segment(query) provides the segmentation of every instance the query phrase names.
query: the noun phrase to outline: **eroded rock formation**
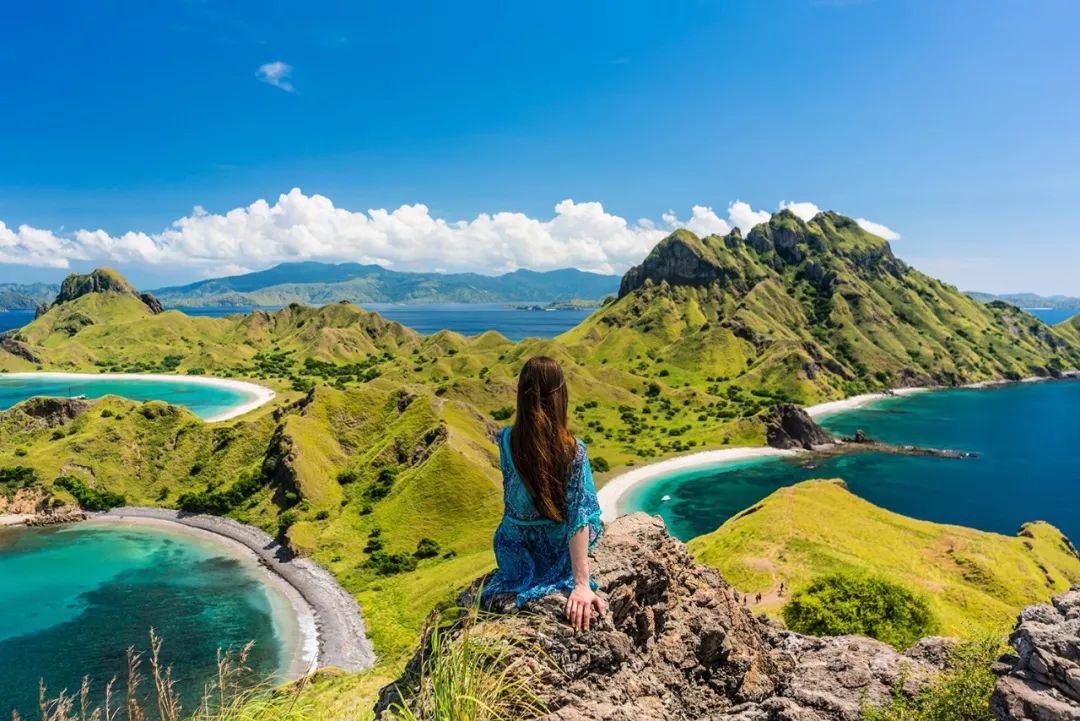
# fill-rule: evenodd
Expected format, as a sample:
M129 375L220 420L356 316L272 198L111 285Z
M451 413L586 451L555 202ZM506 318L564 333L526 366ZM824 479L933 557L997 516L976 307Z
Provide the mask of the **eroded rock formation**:
M814 422L806 411L792 404L783 403L773 406L765 420L767 442L769 446L783 449L800 448L809 450L815 447L833 443L834 439L826 430Z
M810 638L780 629L754 618L715 569L695 564L684 545L667 534L661 520L636 513L610 523L593 556L594 575L609 604L609 612L587 633L578 634L563 621L563 599L549 598L525 606L524 613L499 616L473 627L474 633L498 633L521 640L520 661L534 668L537 678L531 686L549 709L549 721L648 721L698 719L741 721L857 721L863 704L885 699L899 683L914 693L944 661L944 641L928 639L904 655L879 642L856 637ZM376 712L381 719L394 718L389 710L401 695L408 699L416 690L423 657L415 656L398 682L382 690Z
M1000 721L1080 721L1080 586L1074 586L1072 590L1056 597L1052 603L1029 606L1022 611L1009 641L1016 653L1002 657L995 669L1000 675L990 704Z

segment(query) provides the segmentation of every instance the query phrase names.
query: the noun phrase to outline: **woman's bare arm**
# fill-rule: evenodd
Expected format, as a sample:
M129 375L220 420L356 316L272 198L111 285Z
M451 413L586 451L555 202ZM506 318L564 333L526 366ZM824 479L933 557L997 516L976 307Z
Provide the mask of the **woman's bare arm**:
M588 542L590 530L588 526L584 526L571 537L569 547L574 584L574 588L567 599L566 614L571 623L577 630L588 630L593 609L600 613L604 612L604 602L591 590L588 557Z

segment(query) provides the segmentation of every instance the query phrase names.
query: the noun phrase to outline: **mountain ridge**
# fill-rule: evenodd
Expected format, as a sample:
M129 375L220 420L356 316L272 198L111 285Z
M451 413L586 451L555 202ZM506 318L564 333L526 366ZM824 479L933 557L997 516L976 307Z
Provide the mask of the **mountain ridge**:
M292 302L320 304L345 300L356 303L389 302L555 302L583 299L595 301L615 292L618 286L618 277L592 273L571 268L543 271L520 269L497 276L488 276L475 273L431 273L394 271L375 264L344 263L334 264L307 261L281 264L265 270L237 276L211 279L180 286L162 287L152 291L170 306L216 305L220 306L283 305Z

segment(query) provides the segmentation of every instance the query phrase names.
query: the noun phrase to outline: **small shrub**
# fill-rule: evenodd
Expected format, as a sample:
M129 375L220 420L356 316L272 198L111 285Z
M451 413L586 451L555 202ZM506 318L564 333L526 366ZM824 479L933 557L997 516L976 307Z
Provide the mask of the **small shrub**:
M591 459L591 464L594 471L599 472L606 472L610 470L610 465L606 458L597 456Z
M515 408L511 406L508 406L493 410L489 413L493 419L499 421L506 420L513 416L515 412Z
M110 409L106 408L101 411L100 416L103 418L110 418L114 416L114 412Z
M278 521L278 533L279 537L284 537L291 526L297 522L298 518L297 512L293 510L288 510L280 515Z
M392 467L382 468L374 483L366 490L365 495L369 500L376 501L386 497L391 491L399 469Z
M844 572L838 572L817 578L807 587L797 592L781 613L787 626L797 632L820 636L829 636L853 634L871 637L903 650L920 638L934 633L936 624L925 597L917 594L905 587L882 578Z
M28 450L22 447L17 447L14 452L14 455L18 457L24 457L28 455Z
M330 514L329 510L323 509L317 512L314 517L317 521L327 520L330 518Z
M364 564L365 567L373 569L378 575L394 575L415 570L417 566L417 558L404 553L387 553L380 550L373 553Z
M440 545L436 540L426 537L419 540L417 548L413 555L418 559L432 558L438 555L440 551Z

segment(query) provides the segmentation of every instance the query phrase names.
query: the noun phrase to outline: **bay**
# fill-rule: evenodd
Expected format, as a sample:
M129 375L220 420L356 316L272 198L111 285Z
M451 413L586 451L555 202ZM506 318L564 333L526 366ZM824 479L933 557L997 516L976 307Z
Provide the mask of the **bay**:
M298 643L288 602L275 587L268 585L254 559L244 560L224 550L218 543L165 528L91 524L40 529L0 529L0 607L5 610L0 632L0 716L7 717L13 706L26 718L35 718L38 680L44 680L52 697L64 689L77 690L84 675L91 677L95 699L100 700L104 686L110 678L126 676L126 648L148 650L151 627L164 639L163 660L172 666L177 688L190 710L196 703L204 683L213 674L217 649L238 649L250 641L256 642L248 659L254 678L275 677L285 672Z
M1072 538L1080 538L1080 455L1075 448L1080 432L1080 381L1019 383L983 389L957 389L884 399L862 408L829 416L821 422L836 434L850 435L860 428L881 441L977 452L978 458L960 459L903 456L866 452L828 458L761 459L686 471L658 478L632 490L621 500L620 509L662 515L674 535L684 540L715 530L727 519L757 502L779 488L812 478L842 478L855 494L877 505L911 517L1014 535L1024 521L1047 520Z

